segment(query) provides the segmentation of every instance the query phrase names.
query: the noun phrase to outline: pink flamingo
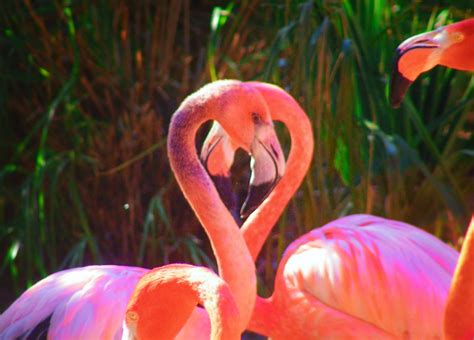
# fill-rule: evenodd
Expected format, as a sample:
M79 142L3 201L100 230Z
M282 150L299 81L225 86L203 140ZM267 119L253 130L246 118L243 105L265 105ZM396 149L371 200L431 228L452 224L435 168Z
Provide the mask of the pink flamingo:
M450 290L448 295L444 320L444 338L448 340L466 340L474 338L474 246L474 214L468 229L466 235L458 262L453 278Z
M404 223L368 215L354 215L335 220L300 237L288 247L277 270L274 294L268 299L257 298L255 309L248 329L276 339L306 339L320 337L345 338L422 338L441 337L443 312L451 278L458 255L456 251L422 230ZM288 127L292 145L284 175L272 191L255 212L250 215L241 228L252 257L256 259L269 233L300 184L310 165L313 149L313 136L310 122L305 113L291 96L277 86L255 82L249 83L261 93L266 102L273 119L281 121ZM260 194L258 187L264 187L266 182L259 179L260 172L254 171L252 181L255 188L251 188L242 212L245 217L255 206ZM205 142L222 142L224 137L217 139L210 135ZM219 169L220 174L226 173L226 169ZM204 146L203 150L213 150L208 146ZM205 151L200 157L208 157Z
M417 35L409 38L399 45L397 49L391 81L390 102L395 107L399 106L408 88L411 84L420 74L429 70L437 65L441 65L459 70L474 71L474 18L472 18L441 27L435 30Z
M240 317L238 309L230 289L226 282L209 269L185 264L175 264L165 266L149 271L140 279L128 304L124 323L125 327L123 339L157 339L158 335L160 339L173 339L177 336L198 303L204 306L209 315L211 327L210 338L214 339L235 340L240 339L241 330L237 321Z
M207 85L188 97L173 115L168 138L168 154L173 171L182 190L209 236L216 257L220 275L228 284L235 299L241 318L236 321L239 331L244 331L252 312L256 294L256 280L254 264L238 228L231 215L219 198L217 191L195 153L194 139L199 126L207 120L217 120L225 129L237 146L249 151L254 156L256 164L269 161L276 165L274 158L283 157L266 105L259 93L250 85L236 81L221 81ZM47 332L49 338L72 339L100 338L107 339L120 337L127 303L138 281L149 270L141 268L118 266L91 266L62 271L51 275L39 282L22 294L0 317L0 338L13 338L32 334L36 332ZM206 314L200 309L195 309L179 336L183 338L208 338L210 325ZM271 148L272 154L266 154Z

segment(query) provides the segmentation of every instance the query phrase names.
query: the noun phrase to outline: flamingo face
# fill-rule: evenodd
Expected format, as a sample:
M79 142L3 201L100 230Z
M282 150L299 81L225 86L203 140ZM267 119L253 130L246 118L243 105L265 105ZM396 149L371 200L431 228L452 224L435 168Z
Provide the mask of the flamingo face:
M398 107L412 82L422 73L427 71L439 64L453 68L468 70L471 66L467 65L472 63L472 54L467 51L474 48L471 46L474 29L474 19L470 19L461 22L445 26L432 31L416 35L406 40L397 47L396 54L392 74L390 89L390 102L393 107Z
M222 184L230 188L228 181L230 167L233 161L235 150L241 148L253 157L252 168L254 173L250 184L260 187L259 192L260 201L252 198L252 202L256 201L261 202L278 181L284 170L284 158L267 105L260 93L250 84L229 80L223 80L207 85L186 99L178 110L192 110L197 120L202 114L208 119L218 121L211 130L202 148L201 158L209 173L214 179L218 178L217 185ZM177 118L175 123L176 129L186 129L190 122ZM171 149L176 146L168 145Z

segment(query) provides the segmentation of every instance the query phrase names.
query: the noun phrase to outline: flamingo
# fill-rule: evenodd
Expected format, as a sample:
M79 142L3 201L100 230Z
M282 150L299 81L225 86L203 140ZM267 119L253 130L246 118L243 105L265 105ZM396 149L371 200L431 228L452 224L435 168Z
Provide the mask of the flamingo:
M170 126L168 141L168 154L173 172L184 194L210 238L212 248L215 254L220 275L228 284L238 307L241 318L235 321L240 332L244 330L251 316L256 296L256 277L254 264L235 221L220 199L216 190L195 152L194 141L198 127L207 120L217 120L225 129L236 145L252 153L255 164L270 162L271 166L285 161L273 127L272 121L262 96L252 86L238 81L219 81L208 85L186 98L174 114ZM49 338L62 339L119 338L122 333L122 323L125 315L127 303L139 279L148 273L148 269L132 267L104 265L70 269L53 274L40 281L25 292L0 316L0 339L7 339L31 335L40 332L47 332ZM210 326L206 314L197 307L178 336L184 339L208 338ZM161 317L158 315L148 315L147 317Z
M465 238L459 259L448 295L444 319L444 336L446 340L466 340L474 338L474 253L474 215L473 215Z
M397 47L390 88L390 101L392 106L398 107L410 85L420 74L429 70L437 65L441 65L459 70L474 71L474 18L472 18L444 26L432 31L416 35L403 42Z
M128 305L125 316L125 322L124 339L156 339L158 334L161 339L174 339L198 303L204 306L210 317L211 329L211 339L235 340L240 339L241 331L238 326L239 312L231 291L227 283L210 270L204 267L200 267L183 264L173 264L157 268L143 275L136 286Z
M277 270L273 295L268 299L257 298L249 329L274 339L310 339L319 337L342 338L438 338L442 336L442 320L446 297L458 255L456 251L425 231L404 223L374 216L361 214L343 217L311 231L290 244L286 250ZM258 82L248 83L260 92L265 100L273 119L281 121L288 127L292 145L284 175L258 209L249 215L258 203L261 171L254 171L248 197L242 209L242 216L249 216L242 226L241 231L255 261L272 228L302 181L312 159L313 145L313 135L309 119L294 99L278 86ZM224 141L225 132L218 131L220 137L208 136L206 142L220 143ZM214 148L205 145L201 157L206 159ZM226 169L219 169L220 174L226 173Z

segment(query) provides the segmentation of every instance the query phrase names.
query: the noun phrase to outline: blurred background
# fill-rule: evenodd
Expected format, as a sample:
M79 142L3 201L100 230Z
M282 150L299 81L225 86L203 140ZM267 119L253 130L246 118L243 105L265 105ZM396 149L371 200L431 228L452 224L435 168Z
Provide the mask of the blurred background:
M459 249L474 202L474 75L438 67L416 80L399 110L391 109L387 97L394 52L398 44L412 35L473 16L472 1L387 1L345 0L285 1L260 0L226 1L166 0L152 1L62 1L4 0L0 6L0 276L0 312L29 285L56 270L90 264L115 264L153 267L178 260L215 267L208 241L174 180L166 155L167 128L172 113L188 94L215 79L232 78L277 83L293 95L311 118L316 142L312 168L265 245L257 264L260 295L270 294L275 270L284 249L296 237L335 218L352 213L369 213L409 222L428 231ZM241 153L234 168L235 188L242 200L248 176L248 159ZM291 144L284 126L278 126L281 143L287 154Z

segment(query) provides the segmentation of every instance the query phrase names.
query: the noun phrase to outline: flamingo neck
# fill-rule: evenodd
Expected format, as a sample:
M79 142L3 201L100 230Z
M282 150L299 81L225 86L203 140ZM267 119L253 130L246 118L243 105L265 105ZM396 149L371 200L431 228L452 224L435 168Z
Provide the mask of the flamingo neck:
M293 195L301 183L310 165L312 157L314 141L310 122L307 116L296 101L288 94L275 86L278 91L278 97L275 99L275 91L271 85L255 83L256 88L261 92L268 106L274 120L282 121L287 127L289 131L292 145L288 160L285 174L269 196L260 206L256 211L252 213L242 226L241 230L248 247L253 260L255 261L264 243L273 227L276 223Z
M464 242L455 272L453 278L448 296L445 312L444 327L445 339L474 339L474 328L473 324L474 316L474 259L474 216L473 216L465 238Z
M240 336L242 332L236 320L239 320L240 316L238 309L229 286L221 279L214 274L214 279L210 278L205 280L204 284L203 284L198 287L203 288L199 292L199 300L206 310L208 312L211 324L211 339L223 339L236 340L241 338Z
M256 281L255 266L246 248L244 241L232 216L220 199L216 189L208 175L198 159L195 147L195 137L199 126L210 119L218 119L218 117L210 117L211 108L202 105L199 101L188 98L173 116L170 126L168 141L168 156L176 178L187 200L190 204L207 234L216 257L219 274L229 285L239 308L241 319L240 327L243 330L248 322L252 312L256 293Z

